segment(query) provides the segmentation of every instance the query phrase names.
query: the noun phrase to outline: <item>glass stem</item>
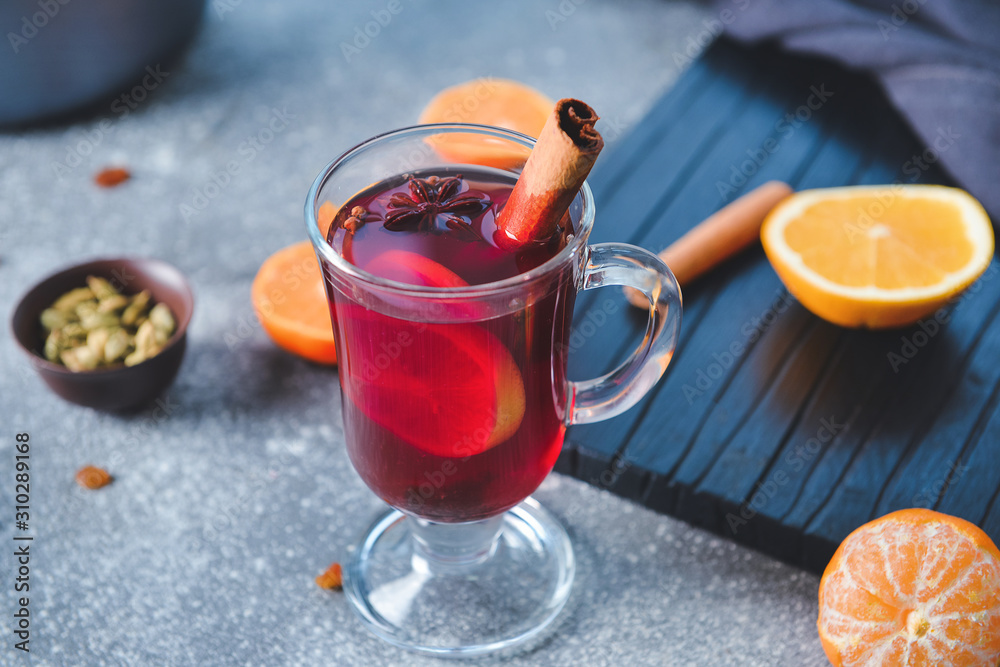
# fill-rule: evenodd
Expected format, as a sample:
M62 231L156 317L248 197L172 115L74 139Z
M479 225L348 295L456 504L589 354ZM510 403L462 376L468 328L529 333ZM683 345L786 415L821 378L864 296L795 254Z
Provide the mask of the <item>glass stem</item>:
M434 573L454 573L459 571L475 569L490 559L496 551L501 533L503 514L484 520L462 523L442 523L429 521L411 516L410 523L414 541L413 565L415 569Z

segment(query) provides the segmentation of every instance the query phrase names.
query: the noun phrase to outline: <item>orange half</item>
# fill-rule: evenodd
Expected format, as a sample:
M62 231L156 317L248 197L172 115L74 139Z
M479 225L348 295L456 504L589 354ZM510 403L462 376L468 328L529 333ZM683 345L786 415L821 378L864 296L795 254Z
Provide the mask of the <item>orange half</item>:
M786 287L806 308L829 321L843 326L878 328L908 325L934 312L974 282L990 264L994 249L994 235L988 216L980 203L963 190L938 185L859 186L801 191L787 198L770 213L762 226L761 239L768 258Z

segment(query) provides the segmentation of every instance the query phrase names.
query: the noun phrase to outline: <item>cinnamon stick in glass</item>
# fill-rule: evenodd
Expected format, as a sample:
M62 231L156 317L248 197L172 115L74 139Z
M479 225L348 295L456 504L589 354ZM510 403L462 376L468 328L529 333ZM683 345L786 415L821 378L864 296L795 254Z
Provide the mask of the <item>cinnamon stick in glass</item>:
M604 145L603 139L593 126L599 118L592 108L580 100L565 98L558 101L545 125L505 206L497 218L497 231L493 239L499 247L512 251L532 243L544 241L551 237L585 180Z

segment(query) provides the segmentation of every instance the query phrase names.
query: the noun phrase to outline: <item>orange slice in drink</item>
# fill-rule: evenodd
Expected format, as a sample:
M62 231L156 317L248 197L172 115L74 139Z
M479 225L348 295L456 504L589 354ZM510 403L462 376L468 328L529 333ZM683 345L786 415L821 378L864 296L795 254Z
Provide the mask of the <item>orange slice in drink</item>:
M418 123L470 123L494 126L517 131L533 137L538 136L548 117L553 111L555 103L542 93L522 83L504 79L483 78L455 85L440 92L428 103L420 115ZM428 140L441 156L452 162L510 168L518 166L526 160L529 150L507 141L483 136L459 133L435 135Z
M888 186L860 186L802 191L784 199L767 217L761 231L762 244L770 262L790 292L815 314L841 326L878 328L908 325L934 312L975 281L988 266L994 251L994 235L988 216L980 204L963 190L933 185L896 185Z
M452 271L436 261L413 252L397 249L386 251L378 255L364 267L366 271L380 277L412 285L448 288L468 286L467 282Z
M397 249L384 252L374 258L364 267L366 271L380 277L411 285L444 288L464 287L469 285L464 279L443 265L431 259L413 252ZM451 301L443 299L440 302L440 313L449 315L453 318L473 321L483 319L486 309L482 303L470 299ZM386 301L394 302L394 297L385 294Z
M346 394L369 418L404 441L430 454L450 458L468 457L485 451L509 439L520 426L525 411L525 394L521 374L506 346L483 327L474 323L437 324L413 322L396 319L357 307L343 309L337 328L346 341L348 352L341 364Z
M319 265L311 243L307 241L289 246L273 254L264 261L252 284L251 299L256 314L263 328L278 346L292 353L322 364L333 364L337 362L336 351L327 298Z
M837 667L899 666L905 665L995 667L1000 659L1000 550L980 528L965 520L922 508L897 511L862 526L845 538L828 565L820 583L818 628L822 645L831 663Z

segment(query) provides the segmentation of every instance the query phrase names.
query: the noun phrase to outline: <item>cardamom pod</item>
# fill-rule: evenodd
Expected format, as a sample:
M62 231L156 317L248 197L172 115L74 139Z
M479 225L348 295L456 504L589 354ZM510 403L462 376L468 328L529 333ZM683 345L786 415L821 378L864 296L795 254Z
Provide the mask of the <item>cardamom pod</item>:
M124 358L124 364L127 366L133 366L146 360L147 358L144 352L137 349Z
M87 332L80 323L72 322L65 325L61 330L63 335L68 339L82 339L86 337Z
M94 296L89 287L80 287L72 290L61 296L51 307L61 311L72 311L80 303L93 299Z
M50 333L47 337L44 346L44 354L46 359L53 362L57 362L64 347L66 340L61 331L55 330Z
M142 351L145 356L152 356L159 346L156 341L155 328L152 322L147 320L138 329L135 336L135 347L137 351Z
M95 312L91 313L82 314L80 324L88 333L94 330L104 328L117 326L119 322L118 318L112 314L102 313Z
M149 314L149 319L158 331L162 331L168 336L173 333L176 325L174 318L168 306L163 303L157 303L151 310Z
M99 328L88 333L87 340L87 345L93 353L98 363L104 362L104 354L105 346L110 336L110 328Z
M129 303L129 299L123 295L117 294L101 300L97 308L97 312L102 313L110 313L125 308Z
M71 321L71 317L75 319L75 313L71 314L69 311L58 310L54 308L48 308L41 313L40 318L40 322L45 329L50 331L61 328Z
M104 278L93 276L88 276L86 280L89 289L98 300L102 300L113 296L118 295L118 291Z
M163 303L157 303L151 310L149 314L149 321L153 324L155 331L155 336L157 344L162 347L167 342L174 331L176 326L174 318L168 306Z
M144 290L132 297L132 302L123 312L121 318L121 323L127 326L132 326L141 315L143 315L151 296L149 290Z
M113 331L109 336L105 344L104 351L104 362L109 364L114 363L126 355L131 345L131 338L125 329L119 328Z
M74 311L77 318L81 320L88 315L92 315L97 313L98 304L96 300L90 299L91 300L84 301L76 305Z
M94 370L98 364L98 360L95 353L87 346L83 346L61 352L60 358L64 364L72 371Z

